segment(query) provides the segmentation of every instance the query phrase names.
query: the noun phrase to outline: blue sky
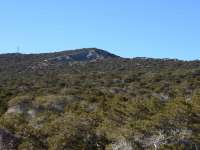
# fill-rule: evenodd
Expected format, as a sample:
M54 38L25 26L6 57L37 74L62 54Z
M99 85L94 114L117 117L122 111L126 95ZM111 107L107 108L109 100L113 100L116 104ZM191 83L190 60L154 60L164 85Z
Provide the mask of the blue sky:
M135 57L139 56L144 57L175 58L191 60L200 58L200 0L30 0L0 0L0 53L17 52L17 46L20 46L20 52L25 53L38 53L47 52L88 47L95 47L104 49L124 57Z

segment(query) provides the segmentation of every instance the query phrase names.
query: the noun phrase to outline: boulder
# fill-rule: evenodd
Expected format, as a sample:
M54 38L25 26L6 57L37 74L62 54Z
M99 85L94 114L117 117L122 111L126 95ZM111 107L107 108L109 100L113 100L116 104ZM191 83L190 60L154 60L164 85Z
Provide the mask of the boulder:
M16 150L18 145L20 141L19 137L16 136L12 134L8 131L4 129L0 128L0 150Z

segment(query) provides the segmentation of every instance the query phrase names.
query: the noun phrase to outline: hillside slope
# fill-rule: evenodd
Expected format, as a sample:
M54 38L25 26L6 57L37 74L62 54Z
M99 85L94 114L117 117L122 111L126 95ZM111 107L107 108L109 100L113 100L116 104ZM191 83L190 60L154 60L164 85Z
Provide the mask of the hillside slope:
M24 55L22 54L8 54L0 55L0 132L0 150L3 142L4 149L11 144L14 149L57 150L67 149L68 150L119 150L162 149L196 149L200 148L200 61L183 61L171 59L162 59L140 58L127 59L119 57L102 50L92 48L72 51L66 51L54 53ZM7 144L7 136L11 139L9 144Z

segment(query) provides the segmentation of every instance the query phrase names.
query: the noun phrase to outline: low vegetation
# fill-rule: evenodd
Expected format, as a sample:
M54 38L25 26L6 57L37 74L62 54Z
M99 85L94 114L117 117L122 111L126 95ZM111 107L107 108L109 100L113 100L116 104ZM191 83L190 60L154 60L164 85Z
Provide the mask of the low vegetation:
M33 55L29 60L23 58L21 62L15 63L15 60L9 61L10 56L1 56L0 63L0 128L7 130L21 140L15 149L24 150L30 149L35 150L44 150L48 149L53 150L123 150L158 149L181 149L185 150L200 149L200 61L184 61L165 59L151 59L143 58L125 59L116 57L93 61L59 62L46 62L45 67L40 67L46 57L42 54L37 56ZM5 62L9 63L5 69ZM13 58L23 57L18 55ZM25 59L27 63L23 65Z

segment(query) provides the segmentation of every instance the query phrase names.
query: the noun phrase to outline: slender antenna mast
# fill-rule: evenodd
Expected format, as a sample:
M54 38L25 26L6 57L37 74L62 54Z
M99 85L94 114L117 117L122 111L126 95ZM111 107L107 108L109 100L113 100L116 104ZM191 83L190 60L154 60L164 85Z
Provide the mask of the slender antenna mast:
M17 53L20 53L20 46L17 46Z

